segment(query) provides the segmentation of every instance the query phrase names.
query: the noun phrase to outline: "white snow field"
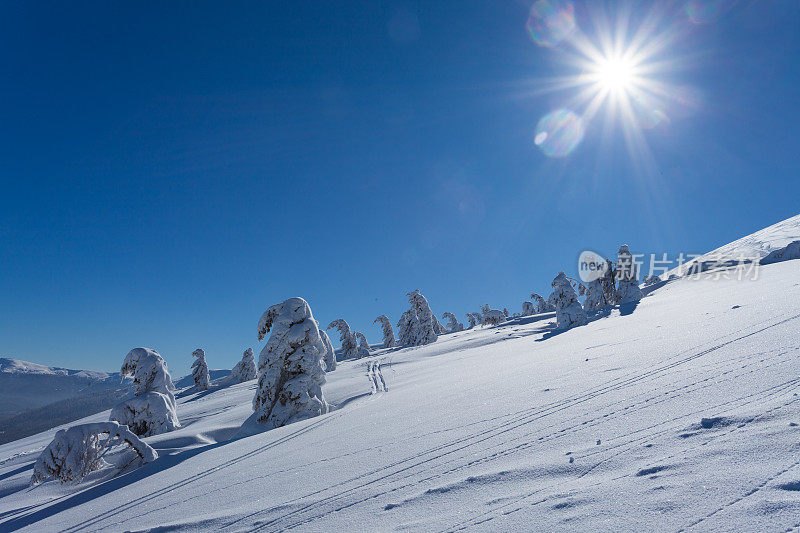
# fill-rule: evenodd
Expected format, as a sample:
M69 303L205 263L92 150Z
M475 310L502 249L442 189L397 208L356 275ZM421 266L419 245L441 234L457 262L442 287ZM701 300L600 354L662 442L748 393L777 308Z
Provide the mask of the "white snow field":
M90 476L80 486L49 482L28 488L34 460L52 438L56 429L0 446L0 531L212 531L383 531L401 529L429 531L479 530L504 531L787 531L800 526L800 263L797 259L762 267L757 279L680 279L659 286L637 305L590 317L590 324L561 332L553 331L553 313L442 336L433 345L378 351L367 359L341 362L323 389L333 411L326 415L244 438L234 438L239 426L250 416L255 381L178 397L179 430L143 439L160 453L154 462L116 477ZM108 411L82 421L104 421Z

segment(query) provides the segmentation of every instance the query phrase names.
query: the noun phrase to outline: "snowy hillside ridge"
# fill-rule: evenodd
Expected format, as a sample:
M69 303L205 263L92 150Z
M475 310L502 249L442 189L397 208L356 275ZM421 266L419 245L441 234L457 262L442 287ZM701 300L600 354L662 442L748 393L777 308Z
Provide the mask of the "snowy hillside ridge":
M57 375L64 376L72 376L82 378L89 380L101 381L109 379L115 376L118 378L119 374L113 374L99 371L83 370L75 370L56 367L51 367L17 359L4 358L0 358L0 372L11 374Z
M176 531L347 531L406 529L417 531L517 530L596 531L786 531L798 523L800 411L800 269L789 261L767 266L756 282L728 279L675 280L653 291L628 315L616 309L578 328L556 332L551 315L522 318L504 325L443 335L437 342L415 348L379 349L367 359L341 362L324 386L331 413L245 438L230 440L250 412L256 381L178 398L177 411L185 427L144 439L160 458L130 473L112 478L88 479L75 490L50 481L27 491L33 463L53 438L55 430L0 446L0 531L109 531L153 529ZM79 421L85 423L105 421L107 412Z
M760 230L690 260L680 267L668 271L662 278L666 279L673 274L680 274L696 269L698 265L707 263L711 266L733 262L740 262L745 259L751 261L757 262L776 250L784 248L792 242L800 239L800 214L792 217Z
M651 284L632 302L590 311L564 329L564 315L580 309L574 287L562 272L554 282L554 312L511 317L497 310L497 324L438 334L428 305L412 308L409 332L422 323L436 336L421 345L386 348L375 344L363 358L340 361L335 372L327 373L321 359L326 349L308 304L298 297L269 308L258 322L258 339L272 333L259 359L260 379L236 384L218 382L204 392L186 388L172 400L176 423L170 432L141 433L153 460L134 470L113 461L107 468L94 460L100 447L91 445L79 454L86 475L80 487L42 480L35 490L27 489L35 463L47 446L61 451L56 431L79 425L81 436L109 417L108 411L0 446L0 531L107 531L130 530L209 531L345 531L410 529L415 531L512 530L599 531L789 531L800 528L800 275L797 260L764 265L758 279L744 280L739 276L682 278ZM297 409L255 431L259 411L281 387L265 385L265 375L286 389L285 407L292 405L297 390L309 391L323 408ZM47 477L74 480L72 468L63 477L48 465ZM308 357L286 358L293 346ZM746 269L718 263L716 268ZM473 322L487 322L481 313Z

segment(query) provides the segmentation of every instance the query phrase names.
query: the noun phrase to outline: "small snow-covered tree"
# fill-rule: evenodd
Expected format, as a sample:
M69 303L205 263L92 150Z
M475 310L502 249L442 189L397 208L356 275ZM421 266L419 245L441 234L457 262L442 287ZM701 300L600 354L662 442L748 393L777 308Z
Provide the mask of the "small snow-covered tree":
M507 308L504 307L503 311L502 311L504 315L507 319L510 317L510 314Z
M484 321L483 314L481 313L472 313L473 316L476 320L479 325L484 325Z
M532 293L530 298L534 301L537 314L541 313L550 312L554 311L555 309L551 304L540 295L536 293Z
M231 381L234 383L242 383L257 378L257 373L254 358L254 354L252 348L247 348L244 352L242 358L234 367L231 372Z
M611 260L606 259L606 267L602 275L599 279L602 289L604 305L616 305L618 297L616 286L616 280L617 274L614 268L614 265Z
M263 314L258 324L258 340L271 331L270 338L260 354L258 363L259 373L258 389L253 400L256 421L270 429L327 413L328 407L323 395L322 386L325 382L325 364L323 360L326 348L308 304L303 298L294 297L272 306Z
M139 438L125 426L112 421L78 425L59 430L51 442L40 455L34 465L30 484L34 485L49 479L54 479L64 483L80 483L85 476L108 465L103 458L108 451L117 446L126 445L132 451L133 459L126 461L125 468L135 463L139 466L154 461L158 456L157 452Z
M201 348L197 348L191 355L196 358L191 366L194 383L194 389L197 391L203 391L210 388L210 377L208 367L205 358L205 351Z
M488 304L484 304L486 305L481 306L482 324L497 325L505 321L507 318L503 311L496 310L492 310Z
M358 358L368 357L370 354L370 347L364 334L360 332L356 332L355 335L359 342L357 353L358 353Z
M404 312L401 316L397 324L398 330L398 337L399 343L403 346L409 346L414 345L416 332L418 323L418 318L413 308Z
M380 322L382 330L383 338L383 348L390 348L396 346L396 343L392 326L387 316L385 315L380 315L374 320L373 324Z
M320 335L322 339L325 346L325 354L323 358L326 368L326 372L331 372L335 370L337 365L336 355L329 337L324 329L319 328Z
M454 314L447 312L443 312L443 319L447 319L448 321L445 327L448 332L457 332L465 330L463 324L458 322Z
M617 288L617 303L621 304L639 302L642 297L642 293L638 283L638 270L627 244L623 244L620 248L618 253L617 270L618 287Z
M522 305L522 316L528 316L533 315L535 314L535 310L534 305L532 302L528 301L524 301Z
M438 338L437 330L441 325L437 327L438 321L431 310L427 300L418 289L407 294L410 303L417 319L414 335L413 345L423 345L435 342Z
M133 376L134 397L115 406L110 412L110 420L126 426L135 434L141 436L149 436L171 431L180 426L176 412L175 398L173 394L174 386L167 370L166 363L157 351L147 348L135 348L126 355L121 370L121 377Z
M332 321L326 329L330 329L334 328L338 330L340 334L341 348L341 359L353 358L357 357L357 340L348 323L343 319L337 319Z
M586 314L579 302L575 290L564 272L560 272L551 284L554 290L551 296L556 308L557 327L560 329L566 329L575 326L585 325L588 322Z
M586 288L586 295L583 306L585 311L595 311L605 305L605 300L601 280L597 279L587 283Z
M473 328L477 325L475 317L472 313L466 313L466 316L469 322L468 330Z

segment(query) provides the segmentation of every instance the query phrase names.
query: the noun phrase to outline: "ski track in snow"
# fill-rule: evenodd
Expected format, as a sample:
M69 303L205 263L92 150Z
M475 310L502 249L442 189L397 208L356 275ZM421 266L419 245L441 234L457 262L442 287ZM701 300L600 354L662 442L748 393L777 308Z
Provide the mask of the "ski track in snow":
M333 512L339 512L352 506L419 483L429 481L456 470L466 468L474 464L469 463L443 473L388 490L375 492L363 497L357 497L348 503L334 503L352 493L379 482L387 481L392 477L407 472L412 469L471 447L561 410L567 409L613 390L634 384L639 381L659 374L741 340L766 331L774 327L800 318L800 313L789 318L777 321L755 331L717 345L656 369L636 375L624 380L613 380L601 388L553 405L544 410L534 408L524 416L487 431L480 432L425 451L402 461L391 464L391 468L398 467L397 471L379 476L367 482L323 499L317 500L274 519L265 522L252 531L260 531L272 526L280 525L277 529L291 529L305 524ZM332 508L324 512L293 522L283 523L286 519L293 518L307 511L317 511L322 504L331 504ZM794 379L784 384L780 391L789 386L797 386L800 379ZM417 462L418 457L439 453L430 458ZM324 491L315 491L300 499L306 499ZM373 475L383 473L386 467L368 474ZM409 473L401 479L413 476L415 473ZM677 419L682 419L689 415L682 415ZM456 447L452 450L442 451L451 447ZM299 500L294 500L286 503L294 503Z

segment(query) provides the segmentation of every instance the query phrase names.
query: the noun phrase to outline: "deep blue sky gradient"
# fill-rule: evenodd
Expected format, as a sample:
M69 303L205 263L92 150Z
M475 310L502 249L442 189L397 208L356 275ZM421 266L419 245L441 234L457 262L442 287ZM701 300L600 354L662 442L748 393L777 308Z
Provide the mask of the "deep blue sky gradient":
M693 25L679 2L660 4L664 24L677 36L662 56L675 61L660 76L687 97L664 108L671 121L644 133L655 169L647 173L633 163L620 130L605 131L593 121L579 147L566 159L548 159L531 141L539 117L570 102L567 92L540 93L540 80L576 73L559 51L535 45L524 30L529 4L511 1L316 2L295 0L291 2L4 2L0 7L0 180L0 355L67 367L117 370L127 350L142 345L159 349L177 376L187 372L193 348L204 347L212 368L231 367L249 345L258 353L256 322L267 306L295 295L307 299L320 323L343 317L375 343L381 339L374 317L385 312L394 322L408 305L404 293L419 287L436 313L476 311L481 303L518 312L532 290L545 294L559 269L574 273L578 252L588 248L612 255L623 241L636 251L701 253L799 212L800 3L793 1L739 2L712 24ZM639 1L632 5L635 19L650 9ZM578 22L586 24L586 6L577 2ZM605 9L613 18L618 6L609 2Z

